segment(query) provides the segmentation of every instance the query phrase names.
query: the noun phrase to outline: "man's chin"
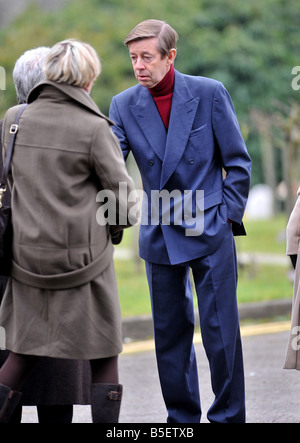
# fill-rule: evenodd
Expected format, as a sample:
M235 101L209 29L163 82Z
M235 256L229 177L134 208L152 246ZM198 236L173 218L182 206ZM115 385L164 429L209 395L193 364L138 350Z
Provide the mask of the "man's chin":
M137 79L141 86L144 86L150 88L153 86L150 80L148 79L150 78L142 78L138 77Z

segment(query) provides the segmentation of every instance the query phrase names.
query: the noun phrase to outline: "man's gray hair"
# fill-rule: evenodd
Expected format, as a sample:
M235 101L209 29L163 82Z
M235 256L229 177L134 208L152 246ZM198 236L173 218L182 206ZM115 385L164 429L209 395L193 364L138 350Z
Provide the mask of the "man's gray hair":
M45 79L45 75L43 69L46 58L51 49L47 47L39 47L27 51L17 60L13 72L13 78L16 90L18 102L19 104L26 103L28 95L32 88L36 86L39 82Z

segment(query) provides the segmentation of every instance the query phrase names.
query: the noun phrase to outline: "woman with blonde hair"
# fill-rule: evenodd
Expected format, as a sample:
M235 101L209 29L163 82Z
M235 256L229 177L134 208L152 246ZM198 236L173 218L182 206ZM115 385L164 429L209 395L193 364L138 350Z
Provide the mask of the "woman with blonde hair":
M91 400L93 422L114 423L118 421L122 391L118 376L118 356L122 349L121 317L113 258L113 243L119 242L124 228L134 223L128 216L132 204L127 200L135 185L126 170L119 144L110 127L113 123L103 115L89 95L94 82L101 72L101 65L96 52L90 45L74 40L67 40L54 45L45 62L45 81L40 82L29 94L27 106L21 117L15 144L10 177L10 187L12 192L13 236L13 265L0 310L0 324L6 332L6 348L11 352L0 371L0 423L8 422L20 398L19 387L34 367L41 356L68 359L90 360L92 375ZM122 225L111 226L97 221L98 201L97 196L100 190L108 190L115 198L116 219L122 215ZM10 136L9 130L20 107L8 109L3 124L3 148L6 155ZM126 183L127 199L123 189L119 195L119 183Z

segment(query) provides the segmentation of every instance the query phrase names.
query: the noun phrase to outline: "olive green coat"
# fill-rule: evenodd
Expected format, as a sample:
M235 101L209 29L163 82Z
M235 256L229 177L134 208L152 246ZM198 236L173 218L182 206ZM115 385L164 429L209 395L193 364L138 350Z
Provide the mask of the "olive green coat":
M80 88L44 81L32 90L28 98L28 105L21 117L12 162L12 171L10 179L14 235L13 250L15 263L0 310L0 325L6 329L6 348L19 353L71 359L94 359L117 355L122 349L121 318L115 272L113 264L113 246L108 225L100 225L97 220L98 203L96 194L104 188L115 195L117 215L120 208L128 214L130 207L126 198L134 189L133 181L128 175L118 141L111 131L112 122L103 115L88 94ZM4 119L2 140L5 154L9 140L9 129L14 120L18 106L9 110ZM119 182L125 183L128 191L120 202ZM115 232L123 228L116 227Z

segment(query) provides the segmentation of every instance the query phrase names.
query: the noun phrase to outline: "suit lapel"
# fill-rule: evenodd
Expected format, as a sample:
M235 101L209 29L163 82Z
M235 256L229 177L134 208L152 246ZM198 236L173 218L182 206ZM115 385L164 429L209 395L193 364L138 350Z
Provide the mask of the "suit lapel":
M145 135L155 153L163 163L160 184L160 189L162 189L174 171L183 154L188 141L198 106L199 101L199 97L193 98L187 86L183 75L175 70L175 80L169 128L167 133L154 101L149 92L145 87L139 88L139 95L135 105L131 105L131 111L141 129Z
M170 120L167 138L166 142L165 153L160 184L160 189L162 189L174 171L183 154L188 141L198 106L199 101L199 97L194 99L187 86L183 75L176 71L175 72L175 81Z
M136 104L131 106L131 111L141 129L144 133L152 148L162 162L163 161L165 152L166 140L166 131L154 101L148 90L144 87L140 87L140 94Z

